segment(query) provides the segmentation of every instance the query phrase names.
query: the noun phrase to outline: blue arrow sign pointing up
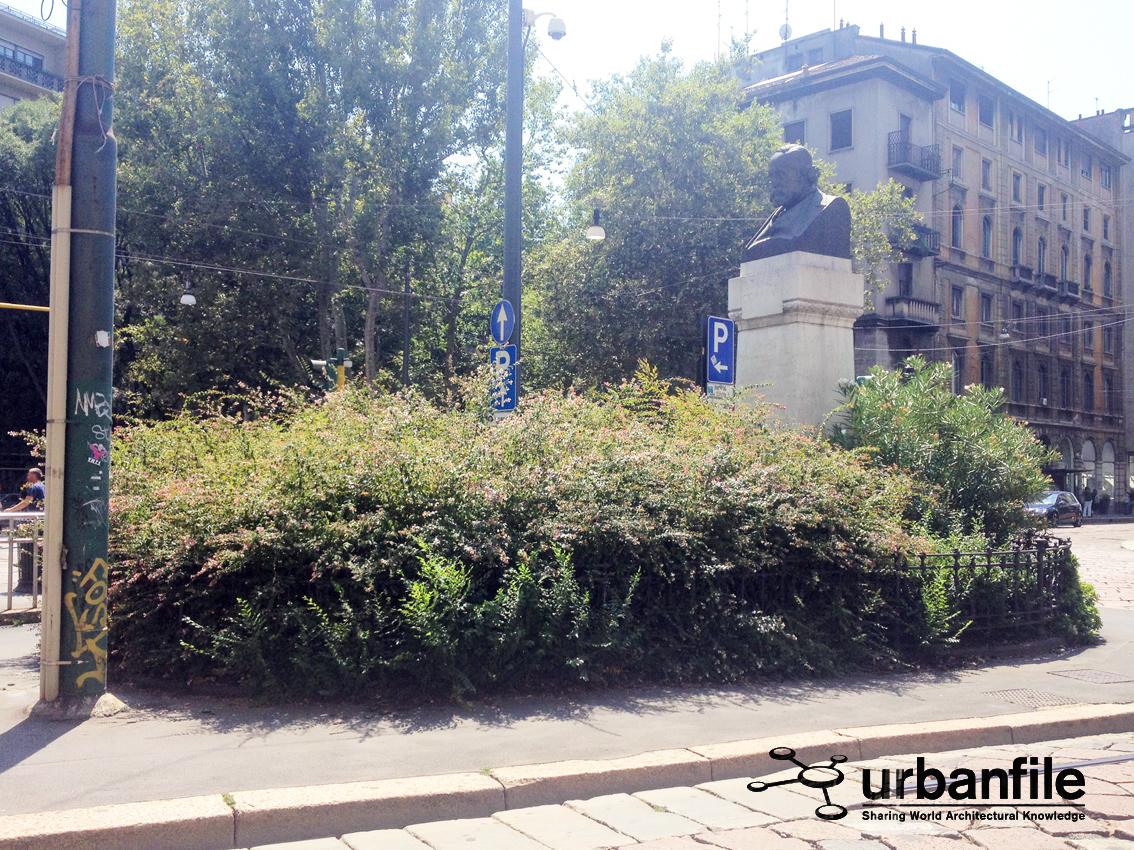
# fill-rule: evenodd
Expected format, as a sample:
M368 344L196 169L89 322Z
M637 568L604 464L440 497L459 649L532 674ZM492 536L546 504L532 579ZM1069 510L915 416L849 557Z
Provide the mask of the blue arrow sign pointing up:
M515 324L515 310L508 300L500 300L493 309L490 322L490 328L493 339L500 345L505 345L510 338Z

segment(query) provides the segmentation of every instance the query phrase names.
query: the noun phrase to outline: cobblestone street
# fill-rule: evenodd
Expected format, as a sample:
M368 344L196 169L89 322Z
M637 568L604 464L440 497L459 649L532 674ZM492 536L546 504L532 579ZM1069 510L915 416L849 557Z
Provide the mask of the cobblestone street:
M1061 528L1053 531L1058 536L1071 539L1073 551L1080 561L1082 578L1093 585L1098 593L1100 607L1134 610L1134 523L1110 523L1106 524L1089 524L1079 528Z
M863 800L861 771L869 767L874 781L882 769L912 768L917 757L901 756L845 765L846 779L830 791L832 802L846 805L850 811L838 821L822 821L814 815L823 793L796 783L772 787L761 793L749 792L746 779L737 779L635 794L615 794L563 804L500 812L492 817L446 821L325 839L253 847L257 850L566 850L629 848L640 850L964 850L1129 850L1134 846L1134 759L1134 740L1134 734L1116 734L1021 745L988 747L924 755L926 765L948 773L955 768L1010 770L1016 757L1052 757L1054 765L1079 764L1086 781L1083 795L1074 806L1053 804L998 806L959 804L947 797L932 803L914 799L913 780L908 781L906 799L888 808ZM796 768L763 778L769 782L797 778Z

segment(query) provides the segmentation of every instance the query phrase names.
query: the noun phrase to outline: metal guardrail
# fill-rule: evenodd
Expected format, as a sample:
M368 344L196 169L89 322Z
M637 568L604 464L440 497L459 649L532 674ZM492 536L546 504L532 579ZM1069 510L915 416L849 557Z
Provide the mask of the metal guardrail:
M7 583L5 596L6 602L5 611L13 610L17 596L29 597L30 608L37 608L39 603L43 530L43 512L22 512L0 513L0 543L7 558Z
M0 3L0 12L22 20L38 27L57 36L65 38L66 34L65 30L54 26L41 19L29 14L11 7L5 4Z

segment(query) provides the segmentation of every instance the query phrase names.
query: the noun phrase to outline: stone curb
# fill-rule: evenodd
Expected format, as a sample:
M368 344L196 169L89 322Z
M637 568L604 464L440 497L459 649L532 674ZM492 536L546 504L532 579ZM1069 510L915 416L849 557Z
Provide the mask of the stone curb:
M17 625L21 625L33 623L39 623L41 618L41 608L29 608L27 609L10 609L0 613L0 626Z
M0 817L0 850L76 850L97 847L101 850L223 850L381 829L400 829L415 823L488 816L495 812L621 792L628 793L773 773L783 765L767 756L773 747L791 746L803 761L820 761L840 752L852 761L983 746L1014 745L1100 734L1134 731L1134 704L1065 706L991 717L838 729L651 752L613 760L580 760L494 769L486 775L469 773L243 792L221 795Z

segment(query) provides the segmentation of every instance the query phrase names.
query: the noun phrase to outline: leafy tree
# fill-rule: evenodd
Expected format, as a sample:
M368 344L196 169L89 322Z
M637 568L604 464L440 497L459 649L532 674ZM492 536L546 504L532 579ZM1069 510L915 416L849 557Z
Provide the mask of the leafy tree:
M51 188L54 176L55 150L52 137L58 123L59 105L53 98L22 102L0 112L0 302L47 306L49 297L51 215L50 206ZM0 466L18 468L27 466L27 447L21 439L10 437L9 431L43 429L45 420L48 324L48 313L0 309L0 384L3 388L4 403L0 405L0 450L6 457Z
M837 434L839 441L850 447L873 447L876 466L894 467L914 474L932 487L918 510L927 511L930 528L946 536L955 530L958 518L965 532L981 530L1000 542L1030 524L1023 509L1025 501L1052 485L1040 468L1055 461L1055 453L1038 442L1025 425L1000 411L1005 402L1002 389L970 385L961 396L951 392L952 373L948 364L931 364L916 356L908 359L904 370L889 372L875 366L868 381L846 387L847 420Z

